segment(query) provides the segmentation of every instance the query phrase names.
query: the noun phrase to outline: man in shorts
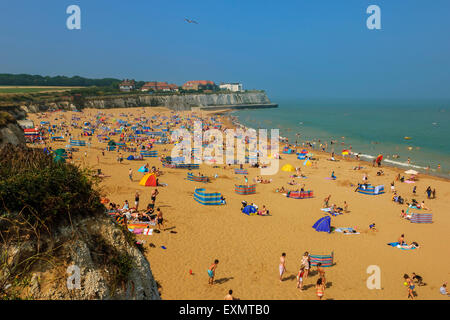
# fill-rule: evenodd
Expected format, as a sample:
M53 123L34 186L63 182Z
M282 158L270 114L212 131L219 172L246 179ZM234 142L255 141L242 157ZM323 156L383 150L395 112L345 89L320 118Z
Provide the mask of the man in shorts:
M217 258L207 271L208 273L209 279L208 283L213 286L215 274L215 271L219 262L219 261Z
M151 194L151 198L152 204L155 204L157 195L159 194L159 191L156 189L154 189Z

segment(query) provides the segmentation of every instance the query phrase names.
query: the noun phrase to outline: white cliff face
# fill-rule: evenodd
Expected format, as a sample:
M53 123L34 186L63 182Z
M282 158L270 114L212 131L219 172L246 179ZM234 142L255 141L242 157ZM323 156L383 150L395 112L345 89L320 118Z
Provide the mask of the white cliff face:
M215 94L197 94L175 95L136 95L101 98L87 99L86 107L93 108L120 108L127 107L150 106L163 106L177 110L186 110L195 107L233 106L246 105L266 105L271 103L267 96L264 92L247 92L243 93Z

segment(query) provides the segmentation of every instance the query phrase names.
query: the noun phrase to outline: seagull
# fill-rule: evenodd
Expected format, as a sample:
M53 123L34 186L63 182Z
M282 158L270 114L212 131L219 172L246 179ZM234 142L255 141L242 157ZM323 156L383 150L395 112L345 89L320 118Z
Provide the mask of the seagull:
M197 24L199 23L193 20L190 20L186 18L184 20L189 23L193 23Z

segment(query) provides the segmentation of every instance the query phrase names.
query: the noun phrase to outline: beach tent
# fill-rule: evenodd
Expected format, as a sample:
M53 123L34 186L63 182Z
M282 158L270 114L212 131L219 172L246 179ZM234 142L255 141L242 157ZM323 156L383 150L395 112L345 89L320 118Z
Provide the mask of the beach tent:
M134 156L132 155L131 155L127 157L127 160L135 160Z
M143 166L139 168L138 171L139 172L140 172L144 173L149 171L149 169L147 167Z
M288 164L284 165L281 169L282 171L289 172L294 172L295 170L295 169L292 165Z
M313 226L314 229L319 232L326 232L330 233L331 231L331 227L330 225L331 221L331 217L327 216L325 216L316 221L316 222Z
M312 162L311 161L307 159L307 160L304 161L303 165L307 166L311 166L312 164Z
M252 205L248 205L242 209L242 213L249 215L253 213L257 213L257 209L253 206Z
M349 155L349 150L345 149L346 150L342 150L342 155Z
M146 186L157 186L156 179L156 175L153 173L147 173L141 180L139 184L139 185Z

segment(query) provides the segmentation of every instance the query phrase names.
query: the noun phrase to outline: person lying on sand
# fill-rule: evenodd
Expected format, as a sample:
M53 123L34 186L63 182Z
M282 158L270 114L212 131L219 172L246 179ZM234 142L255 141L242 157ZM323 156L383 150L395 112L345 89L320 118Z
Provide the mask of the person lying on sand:
M281 187L276 189L275 192L286 193L287 192L285 188L283 186Z
M257 212L259 214L257 215L265 216L269 215L269 211L266 208L264 204L262 208L262 209Z
M377 232L378 230L377 231L375 223L371 223L373 224L369 225L369 230L374 231L372 232Z

